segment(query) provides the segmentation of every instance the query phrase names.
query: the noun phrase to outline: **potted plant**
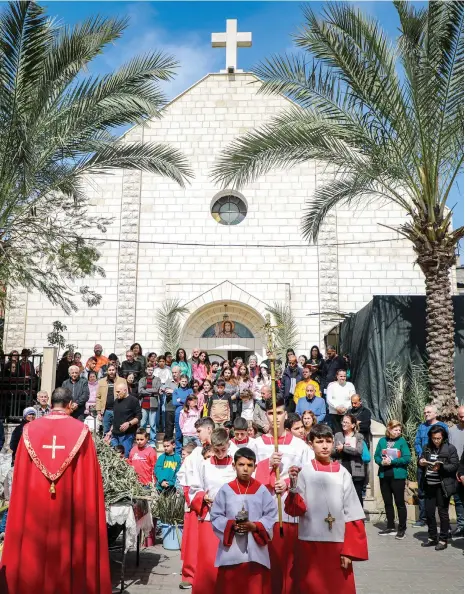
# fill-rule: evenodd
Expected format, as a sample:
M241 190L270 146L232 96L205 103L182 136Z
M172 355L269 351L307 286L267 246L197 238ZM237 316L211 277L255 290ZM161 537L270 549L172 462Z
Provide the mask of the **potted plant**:
M182 492L175 491L170 493L161 495L156 502L156 516L160 523L164 548L168 550L180 550L181 548L184 513L184 505L185 501Z

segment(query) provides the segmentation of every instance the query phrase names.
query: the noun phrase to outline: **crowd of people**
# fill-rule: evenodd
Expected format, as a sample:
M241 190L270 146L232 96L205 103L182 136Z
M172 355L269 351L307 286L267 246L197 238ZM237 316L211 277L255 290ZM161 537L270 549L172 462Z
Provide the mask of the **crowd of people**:
M270 356L259 364L257 357L210 362L208 353L195 348L189 358L184 348L158 355L152 351L144 355L140 344L134 343L121 363L115 353L106 357L99 343L84 365L80 353L65 352L57 367L56 382L71 393L71 415L93 427L98 423L106 440L133 466L142 484L155 484L158 491L167 494L183 489L186 501L182 557L183 565L181 588L193 588L195 593L229 592L232 579L250 591L280 594L303 591L323 593L354 591L351 561L367 559L363 505L372 455L377 466L387 523L380 536L394 535L398 541L406 537L407 515L404 492L411 452L399 421L391 420L375 452L371 452L371 414L350 380L350 357L338 355L334 346L327 347L325 359L315 345L308 358L289 349L284 362L276 361L276 382L272 385ZM458 524L453 536L463 536L463 448L464 408L458 410L459 424L450 428L437 419L437 409L429 404L425 409L425 421L418 428L415 445L418 462L419 527L428 526L428 540L421 545L444 551L450 539L449 502L454 497ZM14 456L25 424L50 413L47 392L38 392L36 406L25 408L24 417L9 443ZM274 452L272 390L276 392L279 453ZM283 499L283 524L280 528L276 522L277 495ZM337 564L337 568L323 575L320 564ZM157 437L163 433L163 454L157 455ZM321 527L307 520L310 509L313 518L321 516ZM240 544L247 537L249 547L247 556ZM436 509L440 520L439 532L436 522ZM395 527L395 507L399 521Z

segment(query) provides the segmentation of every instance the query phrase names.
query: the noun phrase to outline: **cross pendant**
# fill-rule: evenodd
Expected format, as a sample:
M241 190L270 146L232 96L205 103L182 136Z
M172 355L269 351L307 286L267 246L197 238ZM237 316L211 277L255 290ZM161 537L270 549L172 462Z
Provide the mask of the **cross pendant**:
M327 516L324 521L328 523L328 528L331 532L332 529L332 526L333 524L336 520L331 514L329 511Z

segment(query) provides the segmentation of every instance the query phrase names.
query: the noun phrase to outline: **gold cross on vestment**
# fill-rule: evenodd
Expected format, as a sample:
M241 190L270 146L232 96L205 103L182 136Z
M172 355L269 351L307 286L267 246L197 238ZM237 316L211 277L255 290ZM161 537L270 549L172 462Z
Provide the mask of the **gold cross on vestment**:
M328 528L331 532L332 528L333 523L337 520L331 515L330 511L324 521L328 523Z
M55 434L52 438L52 445L42 445L43 449L51 449L52 451L52 459L55 459L56 450L59 449L65 449L65 446L62 446L56 445L56 438Z

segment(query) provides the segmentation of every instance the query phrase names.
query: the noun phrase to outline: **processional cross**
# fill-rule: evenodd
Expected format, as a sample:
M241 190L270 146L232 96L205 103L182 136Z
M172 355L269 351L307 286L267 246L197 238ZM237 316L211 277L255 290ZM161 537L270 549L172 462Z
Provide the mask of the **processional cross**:
M52 451L52 459L55 459L56 455L56 450L59 449L65 449L65 446L62 446L56 445L56 435L53 435L52 440L52 444L50 445L42 445L43 449L51 449Z
M228 19L226 22L226 32L220 33L212 33L211 39L212 47L226 47L226 69L219 72L227 73L242 72L242 70L237 70L237 47L252 47L252 32L237 32L237 19Z

